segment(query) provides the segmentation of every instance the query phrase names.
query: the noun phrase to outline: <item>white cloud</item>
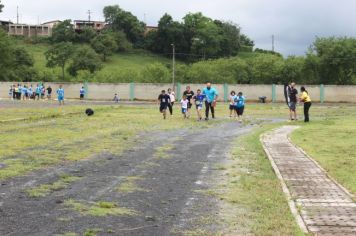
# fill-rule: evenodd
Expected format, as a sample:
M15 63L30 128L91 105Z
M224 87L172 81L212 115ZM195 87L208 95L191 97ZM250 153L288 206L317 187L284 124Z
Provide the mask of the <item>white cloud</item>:
M10 19L16 22L16 5L20 6L21 21L28 23L37 23L38 16L42 22L57 19L86 19L89 8L93 13L93 19L103 20L102 12L103 6L117 4L126 10L130 11L143 21L145 13L147 24L155 25L163 14L167 12L173 16L176 20L180 20L186 13L199 11L208 16L215 19L230 20L240 25L245 33L255 41L257 47L271 49L271 35L274 34L276 39L276 49L286 55L294 54L302 55L313 41L316 36L356 36L356 15L354 11L356 7L356 1L352 0L268 0L223 0L217 1L205 0L153 0L149 1L137 0L76 0L3 0L5 7L4 12L0 14L0 19Z

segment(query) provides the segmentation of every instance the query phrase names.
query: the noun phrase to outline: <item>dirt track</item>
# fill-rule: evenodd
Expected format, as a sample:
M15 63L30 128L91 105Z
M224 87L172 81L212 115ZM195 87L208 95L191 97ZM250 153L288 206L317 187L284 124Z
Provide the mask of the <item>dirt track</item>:
M180 235L184 232L199 227L193 220L194 216L215 214L217 204L202 194L198 194L196 190L203 190L208 188L205 180L211 177L217 163L225 162L226 154L231 149L234 138L251 130L252 126L244 126L236 122L230 122L222 124L218 124L213 128L207 128L203 130L185 130L162 132L155 132L143 134L138 137L135 147L118 156L114 156L102 154L89 160L39 171L26 176L13 179L0 183L0 235L53 235L71 232L81 235L88 229L100 229L97 235ZM103 201L114 202L118 205L135 211L137 215L129 216L108 216L102 217L86 216L65 206L64 202L70 199L91 203ZM61 174L83 177L66 188L56 191L45 197L37 198L30 198L24 191L29 188L55 182ZM136 191L128 192L117 191L117 187L128 179L127 177L132 177L137 185ZM157 152L157 148L163 148L164 152L161 158ZM210 225L209 230L213 233L219 226Z

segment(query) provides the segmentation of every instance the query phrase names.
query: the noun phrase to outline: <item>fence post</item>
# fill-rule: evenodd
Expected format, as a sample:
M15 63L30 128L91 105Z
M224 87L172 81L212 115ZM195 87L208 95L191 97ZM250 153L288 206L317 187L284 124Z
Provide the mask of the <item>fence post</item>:
M88 98L89 90L88 83L86 80L84 83L84 91L85 89L84 98L87 99Z
M132 82L130 84L130 94L129 92L130 96L129 94L130 98L129 98L132 102L135 98L135 84L136 83Z
M182 96L181 93L181 83L177 83L176 98L180 101L182 97L180 96Z
M276 101L276 86L274 83L272 86L272 102L275 103Z
M322 83L320 86L320 103L324 103L325 97L325 91L324 86Z
M228 84L225 83L224 86L224 102L227 102L228 100Z

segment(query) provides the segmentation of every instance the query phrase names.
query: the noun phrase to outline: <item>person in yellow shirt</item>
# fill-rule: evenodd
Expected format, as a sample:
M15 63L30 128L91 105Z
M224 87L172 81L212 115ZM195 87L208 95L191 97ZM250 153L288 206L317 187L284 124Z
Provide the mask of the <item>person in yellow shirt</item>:
M300 101L304 103L304 120L305 122L309 122L309 110L311 106L312 105L310 95L309 97L308 91L304 88L306 87L301 87L301 92Z

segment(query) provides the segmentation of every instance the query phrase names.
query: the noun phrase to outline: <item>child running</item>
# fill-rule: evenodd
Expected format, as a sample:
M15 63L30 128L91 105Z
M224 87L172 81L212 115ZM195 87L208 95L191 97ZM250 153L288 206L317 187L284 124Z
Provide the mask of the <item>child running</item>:
M158 102L160 103L160 107L159 109L160 111L163 115L163 119L167 119L166 118L167 109L170 103L170 97L166 92L165 90L162 90L161 93L158 98Z
M199 89L198 88L197 93L193 98L194 102L195 102L198 119L196 120L201 121L202 119L202 114L203 104L206 96L202 94L201 95L201 90Z
M242 120L243 115L245 106L245 97L244 97L242 92L239 92L237 97L236 98L236 110L238 117L239 122L243 121Z
M58 90L57 91L57 96L59 104L60 105L64 105L64 88L63 90L62 85L60 85Z
M188 100L186 95L183 95L181 102L182 112L184 119L188 118L188 113L187 115L188 109L189 100Z
M230 118L232 118L232 114L234 113L234 118L236 118L237 112L236 106L237 106L236 100L237 98L236 93L235 91L231 91L230 94L229 100L230 100L229 108L230 112Z

